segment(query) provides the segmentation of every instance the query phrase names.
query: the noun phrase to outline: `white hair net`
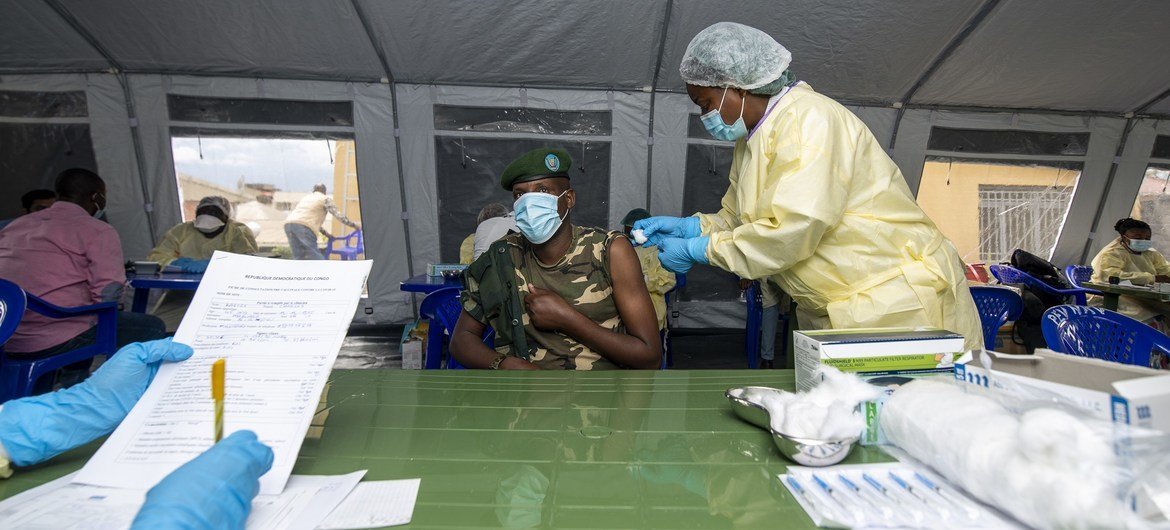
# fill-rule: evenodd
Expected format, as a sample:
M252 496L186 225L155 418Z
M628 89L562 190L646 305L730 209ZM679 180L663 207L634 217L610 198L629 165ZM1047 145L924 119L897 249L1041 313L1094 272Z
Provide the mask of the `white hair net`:
M791 62L791 53L769 35L755 28L733 22L720 22L703 29L689 43L680 66L681 77L688 84L700 86L741 88L751 91L771 85L783 75Z
M195 210L197 210L206 206L213 206L221 210L225 216L231 217L232 213L231 203L225 198L221 196L206 196L200 200Z

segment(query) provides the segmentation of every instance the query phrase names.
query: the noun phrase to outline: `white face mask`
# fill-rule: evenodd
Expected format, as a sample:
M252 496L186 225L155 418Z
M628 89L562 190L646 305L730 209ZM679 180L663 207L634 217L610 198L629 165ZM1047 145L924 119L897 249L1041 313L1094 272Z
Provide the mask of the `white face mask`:
M224 226L226 224L221 220L215 216L203 214L205 215L198 215L193 223L194 227L204 233L209 233L214 232Z
M1128 245L1131 250L1138 253L1142 253L1151 249L1152 247L1152 241L1147 239L1128 239Z

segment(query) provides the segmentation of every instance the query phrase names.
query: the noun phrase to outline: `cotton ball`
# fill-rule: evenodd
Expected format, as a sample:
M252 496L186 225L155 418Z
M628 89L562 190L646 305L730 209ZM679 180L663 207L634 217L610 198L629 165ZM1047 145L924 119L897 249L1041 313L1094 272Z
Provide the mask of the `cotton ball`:
M1109 444L1088 425L1076 417L1062 410L1051 408L1039 408L1027 412L1021 417L1020 450L1032 460L1046 462L1052 465L1074 465L1086 468L1112 465L1115 459L1113 451Z
M817 438L828 414L828 409L809 402L797 400L788 406L787 414L782 425L773 424L773 429L788 436L807 438Z
M635 243L639 245L646 243L648 239L646 237L643 230L639 229L631 230L631 235L633 238Z
M880 388L863 381L854 374L845 373L831 366L823 365L817 370L823 380L809 393L820 396L827 395L833 399L831 400L854 405L865 401L869 401L879 398L884 391Z
M840 440L859 436L865 427L865 422L863 417L853 409L845 406L828 407L825 422L816 438L826 440Z

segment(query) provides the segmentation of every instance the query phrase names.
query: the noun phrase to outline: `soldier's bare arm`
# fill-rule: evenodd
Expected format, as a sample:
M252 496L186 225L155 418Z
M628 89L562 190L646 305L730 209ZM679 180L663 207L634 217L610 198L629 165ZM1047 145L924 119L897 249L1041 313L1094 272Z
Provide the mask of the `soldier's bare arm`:
M484 344L482 338L486 326L470 315L467 311L463 311L455 326L454 332L450 340L450 352L464 367L487 369L498 353ZM500 369L538 369L534 364L515 356L509 356L499 365Z

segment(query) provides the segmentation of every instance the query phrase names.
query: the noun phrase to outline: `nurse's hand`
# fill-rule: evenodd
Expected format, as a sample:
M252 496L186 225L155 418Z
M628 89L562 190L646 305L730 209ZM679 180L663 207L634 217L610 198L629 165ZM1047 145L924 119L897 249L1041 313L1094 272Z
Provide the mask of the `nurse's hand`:
M250 512L252 501L259 491L259 478L271 468L274 458L273 451L258 440L252 431L238 431L219 442L202 454L177 469L152 488L147 494L145 502L133 522L132 529L161 528L212 529L243 529Z
M709 236L702 236L689 239L671 238L663 239L658 245L660 262L667 270L679 274L686 274L694 264L708 264L707 251Z
M699 237L701 233L701 225L698 217L684 217L656 216L640 220L635 222L633 229L642 231L648 241L641 246L646 247L653 245L659 245L661 241L667 238L678 238L687 239Z

